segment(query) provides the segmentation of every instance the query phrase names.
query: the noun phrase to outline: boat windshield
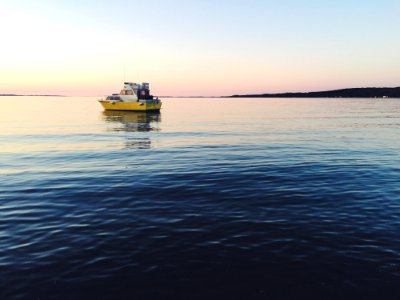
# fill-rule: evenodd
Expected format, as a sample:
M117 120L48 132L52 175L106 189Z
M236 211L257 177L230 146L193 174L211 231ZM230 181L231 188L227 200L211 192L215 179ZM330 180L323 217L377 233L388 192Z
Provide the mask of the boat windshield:
M122 99L118 96L109 96L105 99L108 100L120 100Z

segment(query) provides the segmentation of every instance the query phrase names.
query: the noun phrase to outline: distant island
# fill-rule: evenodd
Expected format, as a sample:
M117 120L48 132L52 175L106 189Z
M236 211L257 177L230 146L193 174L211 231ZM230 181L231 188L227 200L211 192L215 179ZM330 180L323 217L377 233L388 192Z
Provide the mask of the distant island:
M47 96L56 97L66 97L62 95L49 95L51 94L47 95L48 94L40 95L41 94L35 95L37 94L33 95L27 95L11 94L0 94L0 96L40 96L44 97L42 96L47 97Z
M333 90L326 91L308 92L301 92L273 93L259 94L237 95L233 95L228 97L237 98L241 97L252 98L400 98L400 87L388 88L367 87L369 88L352 88Z

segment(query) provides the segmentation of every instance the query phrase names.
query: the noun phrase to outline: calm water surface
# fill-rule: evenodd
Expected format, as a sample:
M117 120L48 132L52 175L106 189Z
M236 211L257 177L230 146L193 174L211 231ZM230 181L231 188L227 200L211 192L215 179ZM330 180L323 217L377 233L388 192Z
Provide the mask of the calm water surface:
M103 112L95 98L1 97L0 126L0 299L367 299L400 299L400 99L165 99L161 114Z

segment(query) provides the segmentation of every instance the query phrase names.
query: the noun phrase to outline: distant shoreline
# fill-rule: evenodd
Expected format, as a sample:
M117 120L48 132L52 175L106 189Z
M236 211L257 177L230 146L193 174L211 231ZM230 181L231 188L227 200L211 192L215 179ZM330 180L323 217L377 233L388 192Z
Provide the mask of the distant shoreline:
M350 88L333 90L310 92L296 92L274 93L252 94L237 94L229 96L158 96L161 98L400 98L400 87L367 87L365 88ZM54 97L69 97L64 95L40 94L0 94L0 97L4 96L13 97L27 96Z
M63 95L46 95L48 94L43 95L39 94L35 95L37 94L33 95L28 95L12 94L0 94L0 98L2 96L17 96L15 97L22 96L35 96L50 97L66 97Z
M276 93L254 94L240 95L236 95L228 96L228 98L400 98L400 87L389 88L385 87L385 88L370 87L368 88L352 88L333 90L326 91L308 92L298 92Z

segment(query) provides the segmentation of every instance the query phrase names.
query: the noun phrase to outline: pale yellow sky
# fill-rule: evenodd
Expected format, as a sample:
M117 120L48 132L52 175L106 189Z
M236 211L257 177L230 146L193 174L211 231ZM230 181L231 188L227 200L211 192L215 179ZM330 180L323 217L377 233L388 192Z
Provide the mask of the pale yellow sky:
M124 80L136 82L150 82L153 95L229 95L239 93L252 93L317 90L365 86L399 86L398 71L400 67L400 42L395 37L400 27L399 6L395 1L385 0L378 3L371 1L341 1L323 4L305 0L292 0L284 4L255 0L251 3L244 1L175 1L165 2L154 0L144 2L117 0L113 2L103 1L17 1L5 0L0 11L0 25L3 44L0 51L0 93L35 94L51 94L99 96L119 91Z

